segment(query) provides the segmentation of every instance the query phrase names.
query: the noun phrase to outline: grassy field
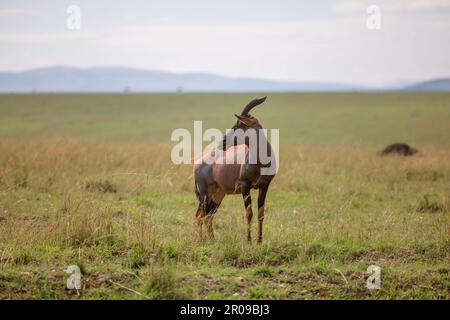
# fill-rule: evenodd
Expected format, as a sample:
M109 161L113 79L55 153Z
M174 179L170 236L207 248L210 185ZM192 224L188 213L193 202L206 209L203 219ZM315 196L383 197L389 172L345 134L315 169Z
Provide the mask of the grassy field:
M196 201L193 190L192 167L188 165L175 166L170 160L170 132L176 128L192 128L194 120L204 120L203 128L216 127L224 130L233 124L234 116L254 94L58 95L0 95L0 298L41 299L165 299L182 298L205 299L274 299L450 299L450 94L388 93L351 93L345 94L270 94L267 103L252 112L266 128L280 128L280 170L268 192L264 228L264 244L246 244L243 202L240 196L226 197L215 218L216 241L198 242L194 227ZM376 150L396 141L407 142L420 149L420 154L409 158L376 156ZM77 264L83 271L81 292L66 289L67 266ZM381 290L366 289L367 269L371 264L381 267Z

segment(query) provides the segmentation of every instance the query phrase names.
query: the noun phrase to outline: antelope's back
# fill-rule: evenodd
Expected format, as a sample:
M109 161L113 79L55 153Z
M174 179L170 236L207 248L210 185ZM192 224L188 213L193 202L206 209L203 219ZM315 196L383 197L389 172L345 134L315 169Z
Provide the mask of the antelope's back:
M242 169L248 155L248 147L245 145L239 145L237 146L232 146L225 151L218 149L211 150L210 152L204 154L201 160L194 165L194 173L195 183L198 185L207 185L216 184L224 193L231 194L240 192L240 182L242 175Z

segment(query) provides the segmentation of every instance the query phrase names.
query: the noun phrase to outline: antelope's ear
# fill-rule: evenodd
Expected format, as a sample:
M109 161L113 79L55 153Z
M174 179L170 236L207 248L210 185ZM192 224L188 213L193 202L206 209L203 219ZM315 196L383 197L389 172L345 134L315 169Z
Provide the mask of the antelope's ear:
M247 126L251 126L251 121L247 118L240 115L234 114L234 115L236 118Z

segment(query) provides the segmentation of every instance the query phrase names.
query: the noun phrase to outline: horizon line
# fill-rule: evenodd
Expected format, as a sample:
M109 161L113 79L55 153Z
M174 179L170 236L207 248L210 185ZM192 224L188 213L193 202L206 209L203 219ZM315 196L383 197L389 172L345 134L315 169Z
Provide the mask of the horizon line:
M318 84L330 84L351 86L364 87L369 90L384 90L391 91L396 89L389 89L386 87L395 86L400 86L404 87L413 84L432 81L448 79L450 78L450 76L441 76L433 78L429 78L412 80L401 80L389 82L381 84L368 84L366 83L358 84L350 82L344 82L328 80L291 80L268 78L248 76L232 76L206 71L188 71L182 72L160 69L152 69L143 67L139 67L119 65L107 65L85 66L74 66L59 64L55 65L51 65L29 68L18 70L0 70L0 73L20 74L38 70L53 69L73 69L80 70L103 69L125 69L139 71L158 72L176 75L201 75L216 76L231 79L243 79L269 81L284 83Z

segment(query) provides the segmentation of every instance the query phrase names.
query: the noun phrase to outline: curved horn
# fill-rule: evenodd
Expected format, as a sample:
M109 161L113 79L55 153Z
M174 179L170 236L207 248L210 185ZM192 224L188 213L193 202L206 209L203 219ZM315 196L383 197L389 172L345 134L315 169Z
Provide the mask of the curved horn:
M243 110L241 114L242 115L248 115L249 111L255 107L262 103L266 100L267 96L266 96L262 98L257 99L259 98L253 100L249 102Z

